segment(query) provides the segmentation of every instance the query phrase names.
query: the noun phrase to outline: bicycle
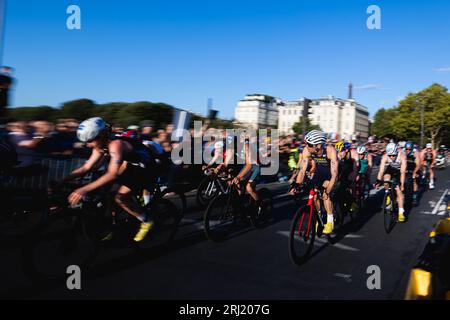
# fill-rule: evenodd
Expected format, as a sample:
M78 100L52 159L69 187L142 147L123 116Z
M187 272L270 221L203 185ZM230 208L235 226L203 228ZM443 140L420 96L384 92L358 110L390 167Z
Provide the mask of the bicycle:
M22 259L26 272L35 280L57 279L65 274L68 265L77 265L85 269L91 266L102 249L107 246L123 248L124 246L138 251L149 247L167 247L174 238L182 217L173 203L166 199L160 198L153 199L145 208L154 222L154 226L147 238L139 243L131 242L140 222L133 218L115 205L116 214L111 217L113 203L108 189L102 188L91 193L87 196L76 206L72 206L67 203L67 197L74 189L73 185L69 185L50 197L44 223L32 233L22 250ZM112 218L115 222L113 237L107 241L105 235L110 236Z
M207 207L211 200L215 197L220 193L224 193L227 188L226 182L220 178L221 176L215 173L213 170L209 169L204 171L205 177L200 183L197 189L196 198L196 202L199 208L203 208Z
M384 226L386 233L390 233L394 227L398 219L397 193L395 189L397 184L395 180L391 180L387 181L382 181L382 184L387 184L388 187L385 192L382 204Z
M298 209L295 214L291 224L288 242L289 254L290 258L295 264L300 265L307 261L311 253L316 237L322 238L324 226L327 220L327 214L324 208L323 199L324 187L317 188L310 183L312 182L305 182L302 187L303 190L309 190L307 204ZM316 197L319 203L318 209L314 201ZM331 235L327 235L328 242L331 240Z
M360 209L364 207L366 203L369 196L369 185L367 182L367 175L364 173L358 173L357 177L355 181L353 191L354 197L358 206Z
M258 204L253 200L250 195L245 193L245 188L236 186L235 184L230 185L227 183L227 189L215 197L209 204L204 216L204 228L206 237L211 241L218 242L225 240L239 221L252 224L255 228L261 228L269 223L272 215L273 205L273 199L269 189L263 188L257 191L258 199ZM230 182L234 177L227 177L226 182ZM241 186L246 185L243 182Z
M421 185L424 190L428 190L429 189L430 175L430 171L429 164L426 164L425 166L424 164L420 170L420 179Z

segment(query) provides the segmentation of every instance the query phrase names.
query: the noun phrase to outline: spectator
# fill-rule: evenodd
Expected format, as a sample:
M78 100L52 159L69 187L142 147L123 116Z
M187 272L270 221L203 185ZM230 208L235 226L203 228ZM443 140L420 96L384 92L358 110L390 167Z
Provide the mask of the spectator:
M27 124L24 122L14 122L7 125L7 129L10 131L8 137L9 141L13 144L16 150L19 164L18 163L18 167L27 167L33 165L35 161L35 149L39 142L41 141L42 137L38 136L33 137L33 135L28 132Z

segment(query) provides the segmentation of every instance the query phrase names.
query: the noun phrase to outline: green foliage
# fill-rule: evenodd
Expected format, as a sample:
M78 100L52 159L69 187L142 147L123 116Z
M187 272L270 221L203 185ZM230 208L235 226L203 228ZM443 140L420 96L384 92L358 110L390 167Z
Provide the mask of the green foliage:
M423 107L424 123L424 143L431 142L436 145L448 140L448 134L450 130L450 126L449 122L450 116L450 94L446 88L439 84L434 84L429 87L419 92L410 94L399 102L398 106L387 110L381 109L376 113L372 130L377 136L394 135L399 138L420 142L421 130L421 113Z
M307 116L306 119L306 132L303 132L303 125L302 120L303 122L303 117L300 117L298 122L294 123L292 130L297 134L304 134L309 131L314 130L322 130L319 125L317 125L311 124L310 120Z
M50 119L52 122L56 117L57 110L51 107L47 106L40 106L38 107L22 107L18 108L8 109L8 118L11 118L13 120L25 121L34 120L46 120Z
M36 107L24 107L8 109L8 117L14 120L43 120L54 121L60 118L74 118L81 121L94 116L102 117L108 123L125 127L133 124L138 125L145 120L150 120L154 122L155 128L163 128L172 122L173 115L176 109L168 104L145 102L146 101L132 103L120 102L116 102L101 104L97 104L93 101L88 99L80 99L69 101L62 104L61 108L53 108L48 106ZM234 127L231 121L216 119L211 124L211 126L218 127ZM199 120L205 122L206 118L194 114L191 119L192 125L194 120Z

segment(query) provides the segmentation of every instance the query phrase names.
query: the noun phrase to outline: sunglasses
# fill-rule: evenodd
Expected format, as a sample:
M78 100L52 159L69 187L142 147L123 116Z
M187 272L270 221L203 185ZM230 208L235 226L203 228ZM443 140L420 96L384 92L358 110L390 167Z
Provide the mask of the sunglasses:
M321 146L321 144L316 144L316 145L308 143L307 142L307 146L310 148L316 148Z
M407 148L406 150L410 151L414 149L411 148Z

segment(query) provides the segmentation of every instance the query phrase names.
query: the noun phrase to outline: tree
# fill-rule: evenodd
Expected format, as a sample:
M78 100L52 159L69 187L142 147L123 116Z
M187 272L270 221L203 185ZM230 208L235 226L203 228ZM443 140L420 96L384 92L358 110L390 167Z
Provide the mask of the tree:
M398 106L390 109L380 109L375 115L374 123L372 127L373 133L379 136L392 135L402 139L419 142L421 135L421 113L423 107L424 115L424 130L425 142L432 142L435 146L441 143L448 140L448 133L450 130L450 125L448 120L450 117L450 95L447 89L439 84L434 84L429 87L419 92L410 94L399 102Z
M91 117L95 116L94 111L96 106L95 102L89 99L80 99L76 100L65 102L59 110L57 114L57 118L74 118L78 120L84 120Z
M35 120L48 120L52 121L56 118L56 114L57 110L49 106L40 106L36 107L24 107L14 108L8 109L8 117L14 120L24 121Z
M373 134L378 136L381 137L390 134L392 134L392 127L390 123L390 119L394 116L396 110L392 109L386 109L382 108L377 111L377 112L374 117L374 122L372 126L372 130Z
M311 124L310 120L307 116L306 119L306 132L302 132L302 117L300 117L298 122L295 123L292 128L295 133L298 134L304 134L312 130L322 130L319 125L317 125Z

